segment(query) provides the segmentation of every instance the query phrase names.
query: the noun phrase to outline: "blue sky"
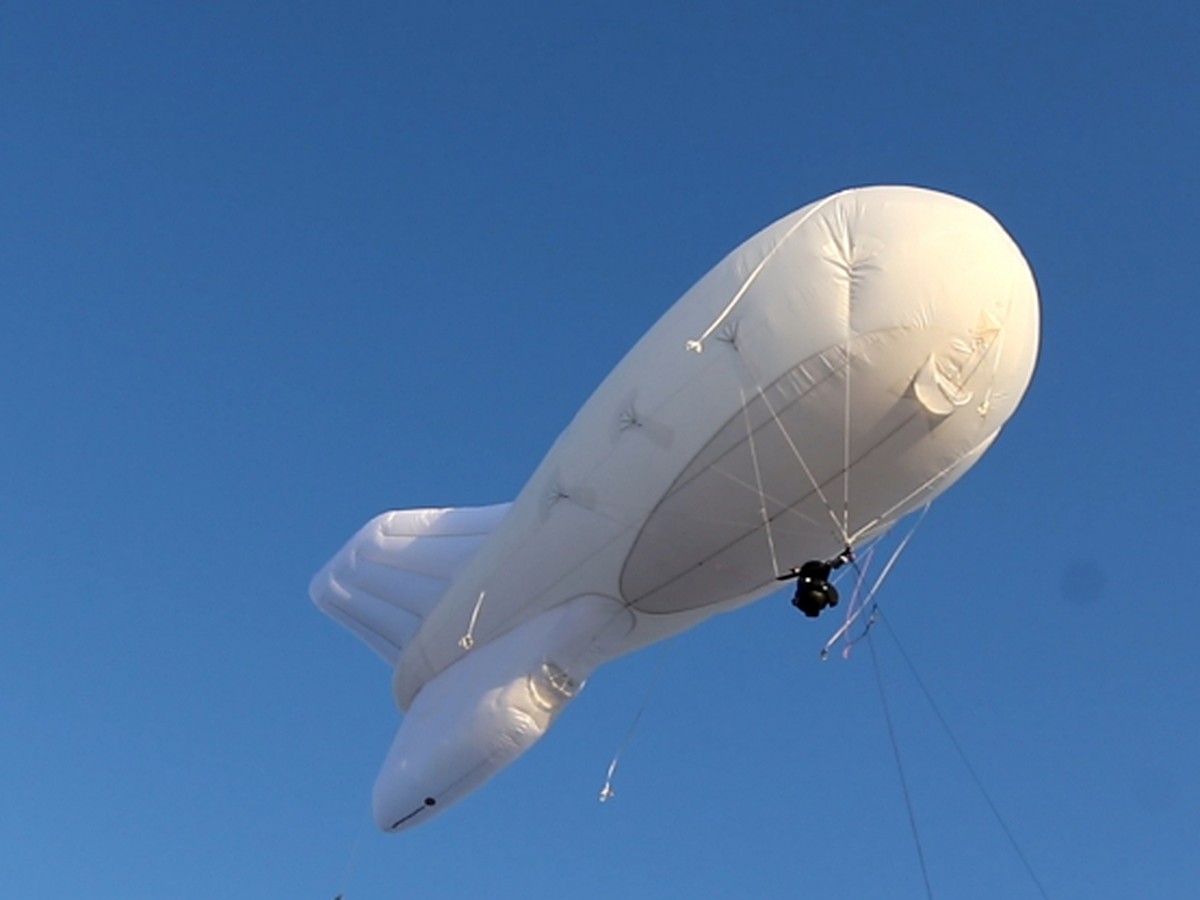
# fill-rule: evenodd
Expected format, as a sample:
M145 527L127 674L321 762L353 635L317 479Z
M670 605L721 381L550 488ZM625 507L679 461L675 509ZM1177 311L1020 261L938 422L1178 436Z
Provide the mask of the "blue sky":
M816 653L832 626L795 616L783 594L603 669L542 744L458 809L407 836L378 835L369 821L369 788L396 723L385 666L308 603L307 579L365 519L386 508L507 501L594 386L670 303L740 241L793 208L849 185L910 182L960 194L991 209L1023 246L1042 288L1044 345L1028 399L991 453L933 509L885 590L886 615L1051 898L1191 897L1200 881L1200 616L1191 564L1197 537L1195 279L1200 159L1200 13L1187 3L617 3L594 4L10 3L0 17L0 884L21 898L571 897L926 897L867 649L822 665ZM1040 897L885 632L877 648L935 897ZM612 803L596 803L608 763L643 703L647 710L623 758Z

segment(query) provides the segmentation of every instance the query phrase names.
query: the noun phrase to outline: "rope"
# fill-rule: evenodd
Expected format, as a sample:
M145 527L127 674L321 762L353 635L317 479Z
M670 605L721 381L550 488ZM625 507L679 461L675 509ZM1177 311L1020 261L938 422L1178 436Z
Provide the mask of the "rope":
M933 900L933 894L916 819L903 764L881 674L873 639L868 631L867 640L870 651L874 674L880 698L892 751L896 765L912 835L927 897Z
M486 590L480 592L471 615L466 633L460 639L458 643L461 648L468 651L472 649L475 643L474 632L478 619L483 601L486 594Z
M646 693L626 733L612 759L607 770L605 782L599 794L600 803L606 802L614 796L615 792L612 785L621 757L632 738L649 704L651 698L661 678L670 649L670 642L664 646L655 670L647 684Z
M756 385L757 392L763 401L785 440L809 481L814 491L823 504L834 525L836 533L846 547L852 546L851 541L828 498L825 494L790 434L761 387Z
M704 343L725 321L742 299L773 257L796 231L800 228L814 215L828 204L839 198L843 192L839 192L813 205L809 211L792 224L749 274L746 279L723 310L702 334L698 338L686 341L685 349L700 354L704 348Z
M857 559L851 561L856 571L855 587L848 604L844 622L827 641L820 652L820 660L827 661L831 649L850 629L860 616L874 596L874 588L867 592L867 597L860 602L862 594L862 586L865 582L876 549L874 545L868 548L863 558L863 563L860 568ZM849 641L842 658L848 658L849 648L855 642Z
M860 602L861 589L871 565L878 543L872 545L865 555L861 569L855 561L855 567L858 571L858 578L848 606L845 621L829 639L821 650L820 658L825 661L834 645L846 635L865 610L871 609L871 616L867 629L874 620L878 606L874 599L900 556L916 533L929 510L931 504L926 504L918 517L892 553L864 598ZM848 657L850 647L865 636L867 632L848 642L843 655Z
M976 447L969 452L958 458L936 473L880 514L857 530L848 540L851 544L863 535L885 522L896 511L923 492L933 487L936 483L962 465L964 461L974 454L980 452L980 448Z
M789 531L786 526L780 526L775 522L787 513L800 522L812 525L818 534L825 534L826 530L823 524L800 511L779 498L767 493L764 488L764 498L781 508L782 512L771 519L774 527ZM708 470L749 491L756 491L756 487L743 479L714 463ZM692 515L691 518L696 521L732 524L743 524L743 520L729 518L708 513L704 515ZM810 530L805 529L791 532L797 534L812 534Z
M848 535L849 531L850 475L851 470L850 459L851 389L851 329L849 303L849 296L847 302L847 316L844 376L843 463L843 519L842 530L843 536ZM847 547L849 542L847 538Z
M766 502L759 462L744 389L739 388L741 399L743 418L745 422L754 471L761 516L764 526L771 559L772 569L776 572L780 571L772 529L772 523L766 507Z
M343 900L347 894L356 865L363 834L363 827L357 829L357 835L352 846L340 880L341 889L336 894L334 900Z
M912 676L923 694L943 730L946 734L964 767L987 804L991 812L1042 898L1049 900L1049 896L1033 869L1028 859L969 759L964 749L952 731L948 722L900 641L898 636L889 621L879 611L878 615L887 627L887 631Z

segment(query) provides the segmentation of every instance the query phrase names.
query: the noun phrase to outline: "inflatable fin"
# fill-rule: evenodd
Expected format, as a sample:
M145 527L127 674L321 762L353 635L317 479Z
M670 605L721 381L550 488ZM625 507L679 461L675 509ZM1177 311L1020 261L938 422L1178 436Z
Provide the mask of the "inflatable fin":
M317 607L362 640L392 667L396 664L423 621L494 528L504 519L511 503L480 507L442 508L389 511L370 520L317 574L310 584L310 595Z

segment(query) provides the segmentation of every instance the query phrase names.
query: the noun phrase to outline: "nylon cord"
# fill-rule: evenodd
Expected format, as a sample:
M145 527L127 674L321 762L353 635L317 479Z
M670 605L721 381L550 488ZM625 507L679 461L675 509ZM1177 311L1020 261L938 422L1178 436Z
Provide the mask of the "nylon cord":
M357 833L348 856L340 881L340 889L335 896L334 900L343 900L347 895L357 863L359 852L363 837L364 826L357 827Z
M466 632L460 639L458 643L461 648L468 651L473 648L475 641L474 636L474 632L486 593L486 590L482 590L479 595L473 609Z
M740 302L761 273L779 250L784 246L795 232L827 205L838 199L845 191L826 198L816 204L805 214L792 224L749 274L727 305L699 337L685 342L685 349L698 353L703 351L705 341L720 327Z
M772 522L767 510L766 502L759 462L744 389L739 388L741 400L743 417L746 425L747 435L753 466L761 514L770 553L772 569L776 573L780 572L772 529Z
M900 641L898 636L889 621L882 615L882 611L877 609L877 614L887 627L887 631L908 669L924 696L940 725L950 741L964 767L987 804L991 812L1042 898L1050 900L1049 896L1033 869L1028 859L969 759L965 751L949 726L948 722Z
M636 731L662 676L671 645L667 643L664 647L655 671L647 685L646 693L626 733L612 759L607 770L605 782L599 794L599 799L602 804L612 798L615 793L612 787L612 783L621 758Z
M847 331L845 349L844 378L845 387L844 394L843 449L843 517L842 531L844 536L849 534L850 475L851 469L850 460L851 388L851 330L849 300L848 295L847 306ZM849 538L846 545L849 546Z
M828 498L825 494L790 434L761 387L756 384L756 389L771 415L775 423L812 486L814 491L823 504L834 525L836 531L845 546L850 546L850 539Z
M892 751L896 765L912 835L927 897L933 900L933 894L913 806L902 760L874 644L869 630L867 638L876 683L880 698Z
M848 608L845 622L826 643L821 652L821 659L826 659L834 644L847 633L854 623L866 609L871 608L875 597L894 566L922 523L930 507L928 503L922 508L921 513L892 553L864 598L859 601L860 589L874 556L878 543L872 544L856 583L855 590ZM848 654L849 648L863 636L853 640L847 639L847 647L844 655ZM878 607L876 604L872 609L873 618Z

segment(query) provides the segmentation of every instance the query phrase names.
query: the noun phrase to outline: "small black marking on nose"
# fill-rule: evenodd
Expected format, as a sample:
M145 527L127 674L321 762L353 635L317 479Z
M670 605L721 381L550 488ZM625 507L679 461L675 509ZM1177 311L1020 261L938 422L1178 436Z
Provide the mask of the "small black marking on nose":
M427 808L436 805L436 800L432 797L426 797L423 804L394 822L391 826L389 830L395 830L421 813Z

